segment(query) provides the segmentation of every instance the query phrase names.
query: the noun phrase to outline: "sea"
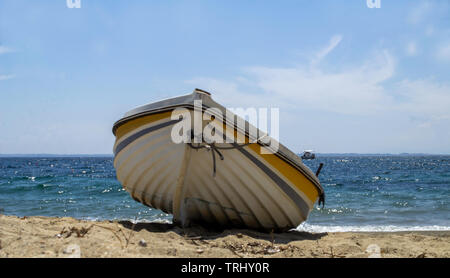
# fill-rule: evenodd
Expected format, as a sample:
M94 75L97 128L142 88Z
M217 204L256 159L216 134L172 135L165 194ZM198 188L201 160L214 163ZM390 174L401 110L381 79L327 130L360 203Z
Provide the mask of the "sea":
M318 154L315 160L307 160L303 162L315 172L321 162L325 164L319 176L326 193L326 202L324 208L316 203L307 220L299 226L296 230L311 232L335 232L358 231L368 232L423 231L450 231L450 155L358 155L350 154L334 155ZM20 216L34 216L71 217L90 220L127 220L141 222L154 222L171 223L172 216L159 210L147 207L133 200L117 180L112 156L72 156L66 157L42 156L30 157L0 157L0 214Z

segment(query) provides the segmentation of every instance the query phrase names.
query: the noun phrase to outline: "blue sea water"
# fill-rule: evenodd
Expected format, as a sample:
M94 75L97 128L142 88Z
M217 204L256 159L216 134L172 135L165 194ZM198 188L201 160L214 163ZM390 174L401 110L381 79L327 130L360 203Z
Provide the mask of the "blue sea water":
M450 156L416 155L394 156L318 155L316 160L304 161L314 172L320 163L324 163L320 178L326 193L326 203L324 209L316 204L308 220L296 229L313 232L354 231L395 231L418 230L450 230ZM0 214L23 216L68 216L83 219L109 220L118 219L171 222L171 215L149 208L133 200L116 179L112 157L25 157L15 158L0 158Z

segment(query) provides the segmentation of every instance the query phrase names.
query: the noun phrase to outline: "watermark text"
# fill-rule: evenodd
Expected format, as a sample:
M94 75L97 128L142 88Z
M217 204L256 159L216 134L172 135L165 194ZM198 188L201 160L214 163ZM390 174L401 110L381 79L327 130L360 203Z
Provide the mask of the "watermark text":
M368 8L377 8L377 9L381 8L381 0L367 0L366 3Z
M68 8L72 9L73 8L81 8L81 0L66 0L66 4Z

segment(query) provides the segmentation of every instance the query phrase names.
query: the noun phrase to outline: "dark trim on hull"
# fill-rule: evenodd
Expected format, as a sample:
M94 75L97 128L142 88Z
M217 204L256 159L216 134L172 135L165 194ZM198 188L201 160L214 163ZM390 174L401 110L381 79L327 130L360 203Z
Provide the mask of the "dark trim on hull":
M179 119L177 120L173 120L156 125L142 130L138 132L127 138L123 141L115 148L114 153L115 156L122 150L137 139L147 134L165 127L172 125L181 121L183 119Z
M271 178L288 197L291 198L300 210L305 221L309 213L309 207L301 197L281 178L276 174L268 167L263 163L247 151L242 148L239 148L235 142L233 145L237 147L237 151L238 150L255 164L267 175Z

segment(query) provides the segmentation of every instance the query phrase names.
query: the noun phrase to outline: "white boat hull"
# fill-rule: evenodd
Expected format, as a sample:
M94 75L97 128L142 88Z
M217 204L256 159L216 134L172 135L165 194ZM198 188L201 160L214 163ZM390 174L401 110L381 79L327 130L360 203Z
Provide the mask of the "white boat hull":
M118 180L134 199L146 205L174 215L174 222L187 226L194 222L225 227L229 226L268 230L285 230L296 227L306 219L320 193L314 184L297 169L273 154L262 155L259 150L264 147L257 143L221 151L224 159L216 159L216 170L214 174L211 150L205 149L194 149L188 144L183 143L177 144L171 140L171 131L176 121L171 120L169 112L159 112L154 114L129 121L116 130L116 137L114 166L116 170Z

